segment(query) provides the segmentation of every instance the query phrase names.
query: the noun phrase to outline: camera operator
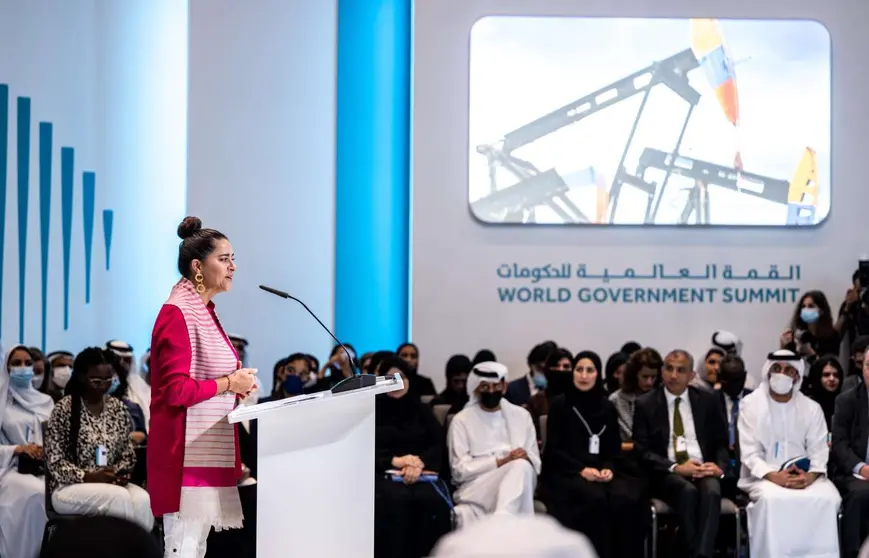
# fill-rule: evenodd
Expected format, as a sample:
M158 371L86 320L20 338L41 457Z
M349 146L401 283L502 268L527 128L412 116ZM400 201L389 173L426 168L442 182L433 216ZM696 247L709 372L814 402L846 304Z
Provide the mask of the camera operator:
M807 362L812 363L819 357L829 355L839 357L842 336L839 329L833 324L830 306L825 295L821 291L813 290L803 294L798 303L791 321L790 327L783 332L780 339L780 345L782 349L790 350L802 356Z
M869 289L864 289L863 285L869 286L869 270L866 265L861 262L860 268L852 275L852 286L847 292L845 299L840 307L836 325L837 329L847 335L852 342L860 336L869 334Z

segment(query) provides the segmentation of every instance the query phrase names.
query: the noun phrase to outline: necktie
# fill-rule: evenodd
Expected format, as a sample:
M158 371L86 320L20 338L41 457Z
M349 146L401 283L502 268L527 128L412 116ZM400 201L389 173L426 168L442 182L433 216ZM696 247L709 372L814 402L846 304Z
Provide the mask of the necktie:
M737 424L739 408L739 399L732 399L732 406L730 416L729 441L730 448L735 448L737 439Z
M673 419L673 441L675 458L678 464L682 464L688 461L689 457L687 450L679 451L677 440L684 437L684 426L682 416L680 410L681 397L677 397L675 400L675 405Z

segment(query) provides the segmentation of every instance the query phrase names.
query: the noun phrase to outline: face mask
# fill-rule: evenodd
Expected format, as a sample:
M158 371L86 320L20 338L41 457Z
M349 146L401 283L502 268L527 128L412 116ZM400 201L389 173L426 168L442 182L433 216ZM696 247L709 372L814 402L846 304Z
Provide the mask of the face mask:
M503 394L500 392L484 392L479 394L480 403L484 408L489 409L494 409L498 407Z
M32 378L32 384L34 388L38 390L41 386L43 383L44 378L44 374L40 375L34 375Z
M108 390L108 394L112 394L116 392L120 385L120 381L119 380L116 376L112 378L112 382Z
M308 381L304 383L304 387L307 388L315 386L318 382L318 379L317 374L312 373Z
M71 375L71 368L68 366L61 366L53 369L53 381L56 385L62 389L66 387Z
M807 324L812 324L816 322L819 318L819 310L814 308L803 308L800 312L800 316L803 322Z
M18 389L27 389L32 387L33 371L32 367L16 367L10 369L9 376L10 374L10 385Z
M544 374L540 373L535 373L532 378L535 386L538 390L545 390L547 386L548 382L547 378Z
M779 395L785 395L790 393L794 384L793 378L785 374L779 373L771 373L769 379L769 384L772 391Z
M299 376L294 375L290 375L283 381L282 386L283 391L289 395L293 396L302 394L303 388L302 382Z

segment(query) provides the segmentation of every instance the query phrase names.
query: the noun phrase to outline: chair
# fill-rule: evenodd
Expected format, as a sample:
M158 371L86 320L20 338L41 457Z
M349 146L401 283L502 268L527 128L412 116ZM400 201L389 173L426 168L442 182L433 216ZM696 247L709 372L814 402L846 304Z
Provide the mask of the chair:
M547 438L547 429L548 415L543 415L539 417L539 424L541 440L541 452L545 449Z
M421 395L420 398L421 403L427 405L431 403L435 396L433 395Z
M50 539L55 528L63 522L75 519L82 516L75 514L63 514L56 512L53 508L50 487L50 469L46 466L44 478L45 480L45 507L47 519L44 529L41 548L46 548L46 544Z
M735 520L735 558L740 558L742 551L742 529L741 510L734 502L726 498L721 498L721 516L734 516ZM664 515L673 515L675 512L670 506L661 500L653 498L651 501L652 530L651 537L652 550L651 554L652 558L657 558L658 528L658 517Z
M452 405L446 404L442 404L438 405L433 405L433 413L442 426L446 426L446 419L450 409Z

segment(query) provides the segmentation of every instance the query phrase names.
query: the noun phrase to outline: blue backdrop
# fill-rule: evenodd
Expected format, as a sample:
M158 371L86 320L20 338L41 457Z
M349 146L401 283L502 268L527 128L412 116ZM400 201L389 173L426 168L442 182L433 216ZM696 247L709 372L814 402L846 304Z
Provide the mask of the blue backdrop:
M338 0L337 57L337 125L335 331L340 340L353 343L358 351L395 348L407 339L409 322L410 128L412 0Z

